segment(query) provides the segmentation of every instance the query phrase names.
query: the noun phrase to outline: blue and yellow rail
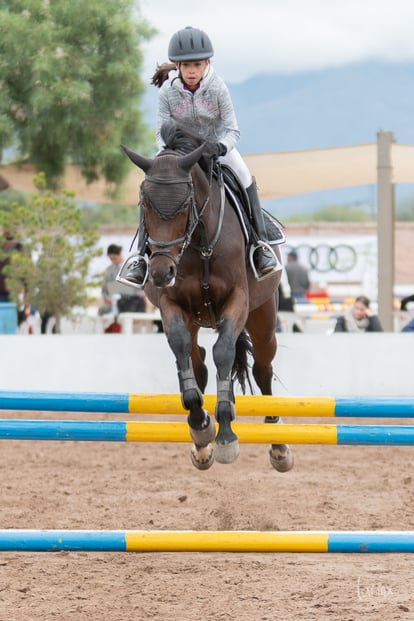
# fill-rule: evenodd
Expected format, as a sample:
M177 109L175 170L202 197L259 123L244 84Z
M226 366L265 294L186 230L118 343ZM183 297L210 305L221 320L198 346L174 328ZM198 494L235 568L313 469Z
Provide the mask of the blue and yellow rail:
M274 532L264 531L152 531L130 530L25 530L8 529L0 531L0 551L52 552L65 551L134 552L190 552L291 553L414 553L414 531L280 531Z
M187 423L177 422L98 421L13 419L0 419L0 440L40 440L85 441L179 443L192 441ZM235 423L232 427L241 443L264 444L279 444L283 443L298 444L363 445L414 445L414 425L340 425L318 424L293 424Z
M236 411L239 416L329 417L414 418L414 397L385 397L381 398L361 397L306 396L300 397L257 396L244 395L236 397ZM0 410L20 410L74 412L89 412L135 414L188 414L182 407L180 395L174 394L83 393L20 391L0 391ZM216 400L215 395L205 395L203 405L213 414Z

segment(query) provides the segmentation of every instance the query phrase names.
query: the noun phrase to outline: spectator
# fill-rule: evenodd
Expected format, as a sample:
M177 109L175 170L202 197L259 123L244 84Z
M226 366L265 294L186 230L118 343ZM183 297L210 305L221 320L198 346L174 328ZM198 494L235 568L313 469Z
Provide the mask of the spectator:
M10 302L10 293L7 287L6 278L4 273L4 269L10 262L10 256L13 251L22 251L23 247L20 242L16 241L12 233L6 230L3 233L0 256L0 302Z
M404 332L414 332L414 318L412 318L402 329L401 331Z
M10 257L13 252L23 252L23 246L20 242L16 240L12 232L6 229L3 233L0 254L0 302L6 303L11 302L9 290L7 286L7 278L4 272L5 269L10 262ZM22 305L17 305L17 324L19 328L26 319L25 303L20 304Z
M370 300L364 296L360 296L355 299L353 306L348 309L343 316L338 317L334 332L351 332L355 333L372 332L382 332L383 329L378 316L372 314L370 307Z
M282 283L279 283L278 288L278 311L287 312L294 312L294 299L289 295L285 295Z
M288 260L285 268L291 292L292 297L296 299L303 299L309 291L310 285L309 275L307 270L303 265L299 263L297 253L293 248L288 254Z
M282 283L279 282L277 300L278 298L278 312L289 312L293 315L295 310L294 307L294 299L289 295L285 295ZM295 321L291 323L292 332L302 332L302 330ZM279 315L278 314L277 319L276 332L282 332L282 327Z
M41 315L41 334L47 334L48 330L49 323L53 318L53 314L52 314L47 311ZM56 324L54 323L51 327L51 331L54 335L56 332Z
M403 298L402 297L400 309L402 311L406 311L408 303L413 302L414 302L414 294L411 295Z
M99 316L113 312L116 314L124 312L145 312L145 294L141 291L131 295L131 288L117 282L116 278L123 262L122 251L122 247L115 244L108 245L107 255L111 263L106 270L102 287L102 293L103 303L98 310ZM114 302L116 299L116 306L114 309Z

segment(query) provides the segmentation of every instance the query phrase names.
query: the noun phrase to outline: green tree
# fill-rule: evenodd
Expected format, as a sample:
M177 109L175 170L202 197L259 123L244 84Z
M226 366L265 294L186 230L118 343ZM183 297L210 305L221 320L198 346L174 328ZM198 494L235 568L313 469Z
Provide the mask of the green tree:
M139 105L145 87L139 75L143 59L141 45L156 32L139 15L135 0L0 0L0 154L8 147L16 149L20 158L35 165L37 171L45 172L47 181L53 186L64 171L65 164L69 161L79 165L86 180L92 181L102 176L115 188L120 182L128 169L127 158L120 152L119 145L126 142L145 152L153 138L143 121Z
M46 189L45 175L41 172L34 180L38 192L32 194L27 202L12 204L9 209L0 212L1 223L4 230L12 231L15 238L23 244L23 251L10 254L10 263L5 269L7 285L12 299L18 306L23 299L29 305L37 309L40 314L51 313L56 319L56 331L60 333L60 322L62 317L69 315L74 306L85 306L88 302L87 290L90 261L103 252L97 247L98 237L96 229L86 230L81 221L81 211L67 193L57 195Z

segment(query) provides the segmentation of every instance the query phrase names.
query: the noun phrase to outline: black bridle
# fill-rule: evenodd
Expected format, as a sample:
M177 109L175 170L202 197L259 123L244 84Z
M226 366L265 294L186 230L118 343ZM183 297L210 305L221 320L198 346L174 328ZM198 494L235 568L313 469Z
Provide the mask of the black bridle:
M170 185L186 183L189 187L189 191L184 200L177 209L175 213L181 210L189 202L189 210L186 229L184 235L169 241L161 241L148 237L148 244L155 248L150 257L162 255L171 259L177 266L184 252L191 242L195 230L200 224L201 230L201 245L197 248L203 261L203 276L202 289L204 306L209 310L211 327L218 328L209 293L209 262L221 232L224 216L225 199L224 184L221 174L219 174L220 200L220 209L216 231L211 241L208 240L206 226L202 218L210 199L210 194L206 197L199 211L196 204L193 181L190 173L187 177L158 177L150 175L145 175L145 180L162 185ZM177 259L170 253L169 248L182 244ZM150 198L141 188L141 196L146 198L152 207L157 211ZM210 179L210 191L211 189L211 177Z

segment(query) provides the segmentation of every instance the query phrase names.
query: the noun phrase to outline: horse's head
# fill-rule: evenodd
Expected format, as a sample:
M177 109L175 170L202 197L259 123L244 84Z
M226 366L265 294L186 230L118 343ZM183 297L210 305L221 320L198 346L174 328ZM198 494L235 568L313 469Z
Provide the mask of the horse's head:
M194 222L196 218L196 209L191 169L198 161L203 153L204 145L189 153L184 155L179 155L169 152L159 154L153 159L146 158L125 147L122 148L134 164L146 174L140 190L140 207L143 211L145 225L148 233L148 243L151 253L149 264L149 278L156 287L174 286L177 268L181 255L190 241Z

